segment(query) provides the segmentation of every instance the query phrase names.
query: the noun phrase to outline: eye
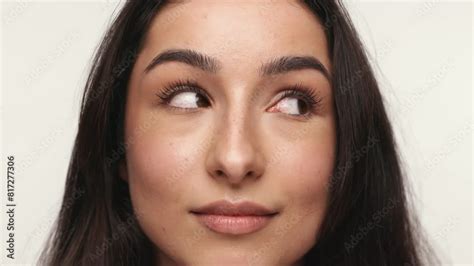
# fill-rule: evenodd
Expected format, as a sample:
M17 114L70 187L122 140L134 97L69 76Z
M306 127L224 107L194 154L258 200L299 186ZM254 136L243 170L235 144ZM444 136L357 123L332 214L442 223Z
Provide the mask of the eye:
M282 112L286 113L290 115L303 115L307 113L310 108L306 102L302 100L297 98L286 97L282 100L277 103L276 108Z
M291 116L294 116L308 118L316 113L316 109L320 106L321 99L316 93L313 89L307 88L300 85L296 85L285 91L282 96L280 96L279 100L276 105L272 106L271 111L276 111L282 112Z
M194 81L188 80L183 81L178 81L165 86L164 90L156 94L160 99L160 103L167 106L172 108L176 108L186 110L191 110L199 108L205 108L210 106L210 102L205 91L199 87L199 85Z
M205 107L209 105L209 103L206 98L198 93L191 91L183 91L185 92L180 92L176 93L176 95L170 99L169 104L170 106L187 109L203 107Z

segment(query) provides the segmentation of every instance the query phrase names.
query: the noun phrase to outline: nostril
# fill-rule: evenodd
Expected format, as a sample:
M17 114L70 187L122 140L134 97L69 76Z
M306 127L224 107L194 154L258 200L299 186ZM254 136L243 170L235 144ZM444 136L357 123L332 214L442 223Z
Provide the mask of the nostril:
M222 176L224 174L223 171L219 170L217 170L217 176Z

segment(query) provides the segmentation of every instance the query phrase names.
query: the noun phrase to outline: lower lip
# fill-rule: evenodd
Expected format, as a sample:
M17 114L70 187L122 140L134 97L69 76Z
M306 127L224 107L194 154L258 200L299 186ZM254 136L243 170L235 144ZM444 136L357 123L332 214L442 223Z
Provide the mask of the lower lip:
M265 227L271 220L275 215L255 216L229 216L223 215L203 214L193 213L198 219L200 223L201 223L213 231L220 233L227 234L235 235L246 234L250 233L255 232Z

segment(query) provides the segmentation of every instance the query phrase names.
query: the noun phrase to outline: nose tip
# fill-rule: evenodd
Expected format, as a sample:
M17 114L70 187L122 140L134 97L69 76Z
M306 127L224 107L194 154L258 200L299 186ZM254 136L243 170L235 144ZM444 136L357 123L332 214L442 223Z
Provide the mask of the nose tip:
M207 160L207 169L209 173L213 178L221 180L224 179L229 183L233 185L237 185L245 180L249 178L258 178L264 173L264 160L258 145L258 140L249 131L235 130L227 128L228 132L227 137L220 135L209 152Z
M258 159L255 151L241 152L234 150L234 156L229 155L227 156L221 153L219 157L215 159L214 167L211 168L211 175L215 178L225 178L230 184L235 185L242 183L244 179L251 178L255 178L259 177L262 173L262 168Z

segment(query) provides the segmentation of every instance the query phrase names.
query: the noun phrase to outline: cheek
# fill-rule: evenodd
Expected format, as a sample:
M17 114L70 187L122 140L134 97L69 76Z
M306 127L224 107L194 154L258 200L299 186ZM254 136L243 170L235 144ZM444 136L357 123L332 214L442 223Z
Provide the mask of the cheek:
M294 152L289 152L286 160L288 168L285 168L288 173L287 178L283 181L286 183L284 187L288 188L289 192L293 192L297 193L289 195L298 195L303 200L311 202L318 201L325 198L328 182L334 166L334 153L332 148L325 144L317 143L302 147L299 149L295 148Z
M332 120L323 120L314 127L309 127L299 131L291 130L284 131L286 137L279 137L274 144L281 152L275 151L281 156L274 156L279 159L274 161L271 167L278 179L283 190L281 195L288 195L287 202L293 202L294 208L321 208L325 206L328 190L329 179L332 174L335 162L335 151L336 147L335 130Z
M144 214L139 221L147 223L152 221L150 220L165 221L159 218L164 214L169 215L168 208L172 209L173 203L179 201L178 197L181 193L170 193L180 188L173 187L171 178L174 174L172 169L178 169L181 161L179 153L173 149L171 144L161 138L155 138L150 134L141 137L128 148L127 153L128 180L132 201L135 211Z
M187 206L183 205L185 197L189 194L187 190L186 182L180 182L186 175L193 175L190 171L191 167L190 155L188 151L193 149L189 145L165 132L159 132L155 129L151 129L136 139L127 151L127 161L128 179L133 207L138 214L139 222L146 235L158 246L172 250L174 243L173 239L176 239L176 232L172 232L171 228L184 228L183 215Z
M144 104L139 106L135 105L130 107L127 119L126 135L126 139L130 144L127 150L127 163L128 177L132 198L135 198L137 202L141 199L145 199L164 208L178 202L182 193L176 193L181 191L184 184L183 182L179 182L185 175L189 173L187 169L192 169L191 162L192 154L189 153L194 150L194 139L187 137L186 139L176 132L183 131L180 128L172 127L172 123L161 117L156 112L152 112L145 108Z
M295 243L295 248L287 249L288 257L297 258L312 247L317 241L320 226L325 215L327 206L328 188L328 181L332 173L335 159L334 152L334 144L331 138L324 141L312 141L304 143L302 142L290 148L283 159L284 159L275 170L279 172L280 188L283 189L281 194L286 196L287 205L284 211L284 225L281 227L282 243Z
M140 189L140 195L149 197L163 195L162 193L167 191L171 183L170 177L173 176L173 169L177 169L180 161L180 156L177 151L173 149L173 145L162 138L155 138L151 136L143 136L129 148L127 152L127 162L130 186L135 189ZM161 193L156 193L158 191Z
M131 189L132 197L136 197L137 200L142 198L152 202L156 206L172 209L173 205L183 204L182 196L187 193L194 178L198 173L197 160L202 157L199 155L200 149L199 147L200 143L196 140L200 135L185 136L176 134L173 129L160 129L156 127L149 130L134 141L127 151L127 163L129 184ZM182 208L187 206L179 206Z
M285 168L280 169L280 173L285 173L282 178L282 188L285 188L284 195L291 197L289 201L298 212L316 213L323 215L325 210L328 193L328 183L334 167L334 153L333 146L321 143L313 143L299 148L295 147L293 151L288 153L286 159Z

